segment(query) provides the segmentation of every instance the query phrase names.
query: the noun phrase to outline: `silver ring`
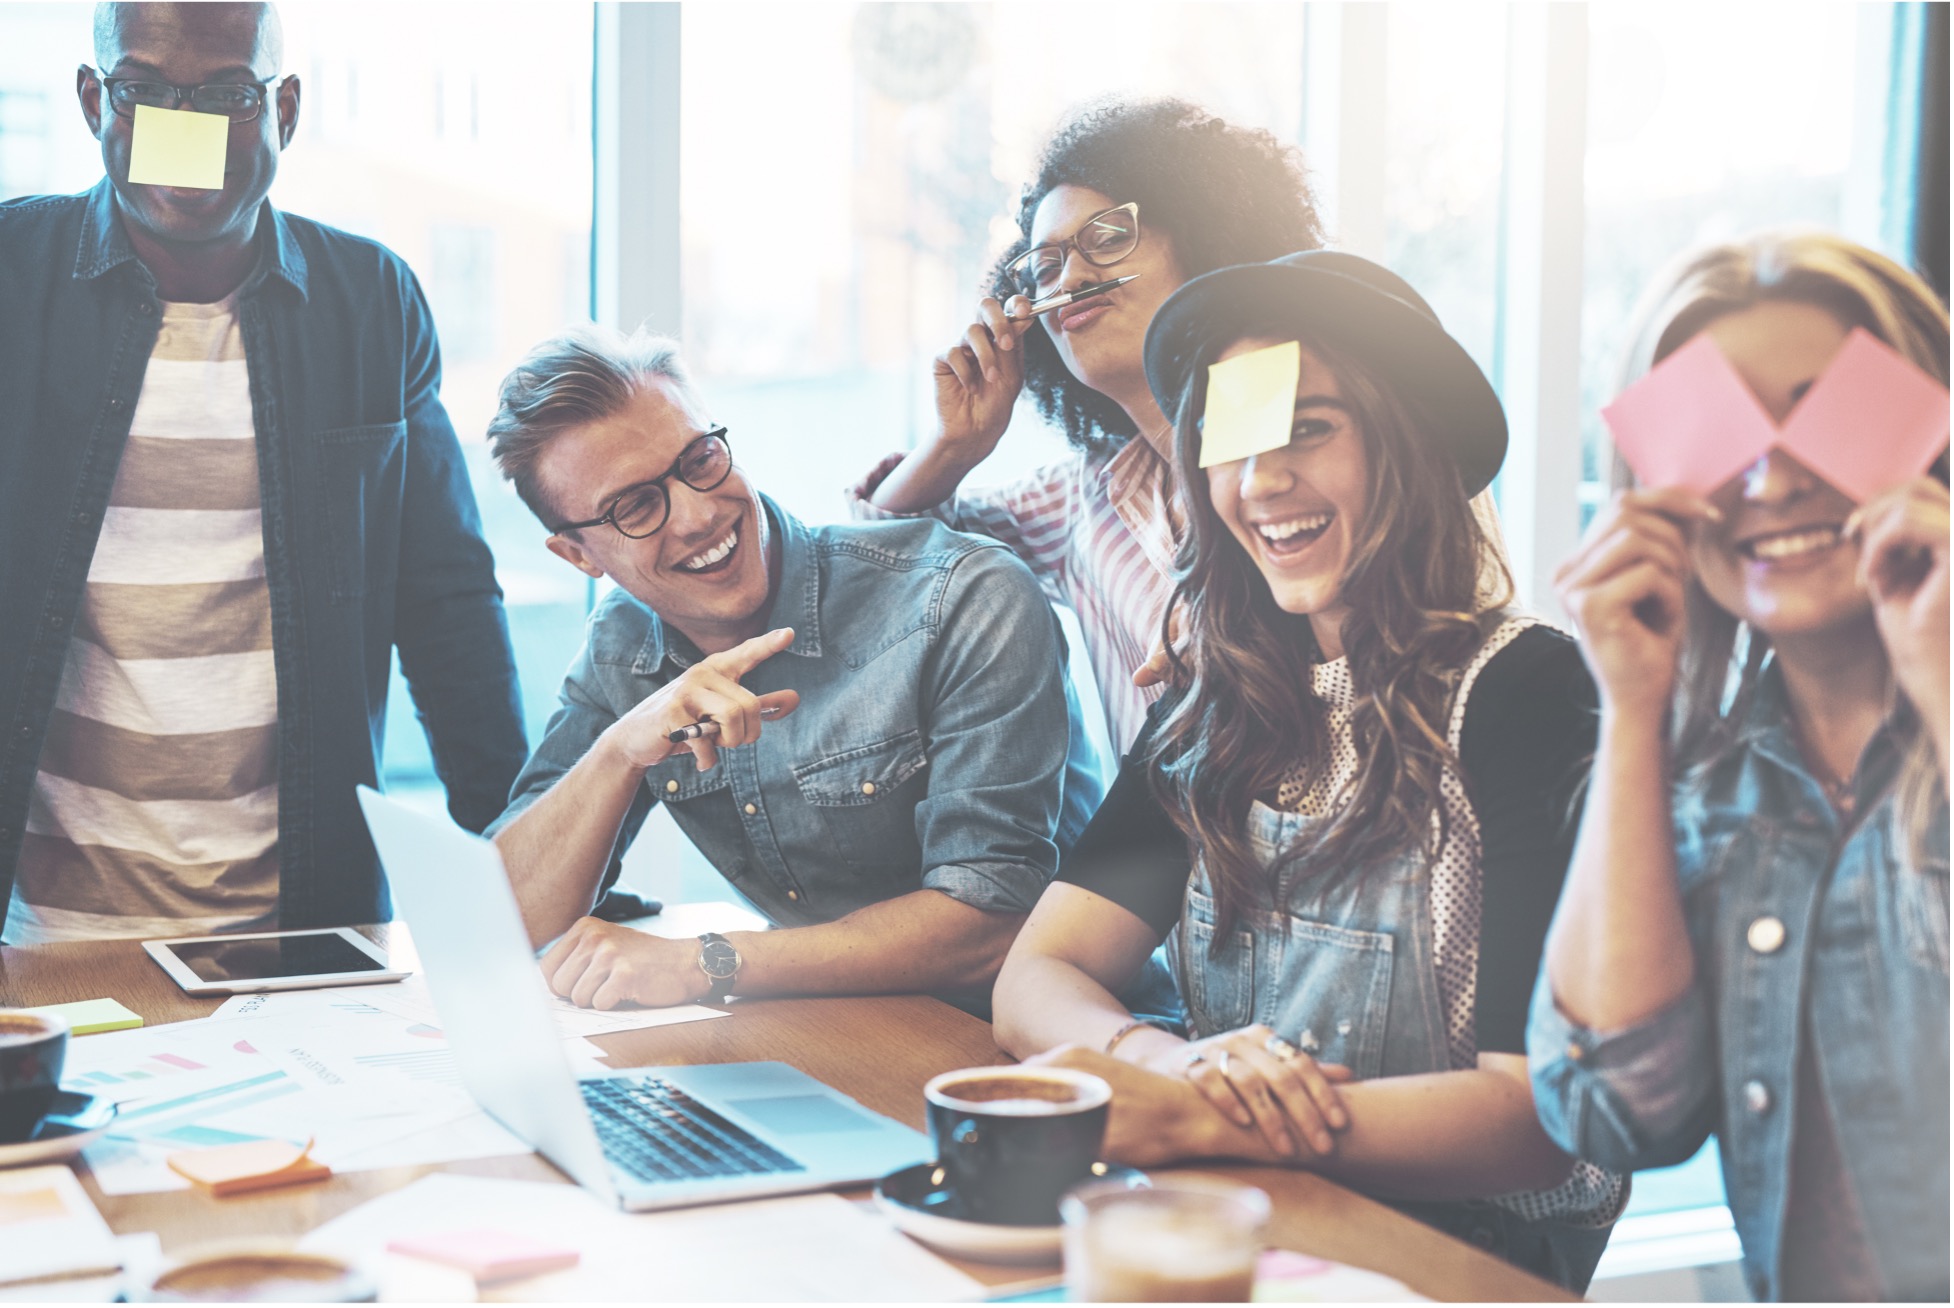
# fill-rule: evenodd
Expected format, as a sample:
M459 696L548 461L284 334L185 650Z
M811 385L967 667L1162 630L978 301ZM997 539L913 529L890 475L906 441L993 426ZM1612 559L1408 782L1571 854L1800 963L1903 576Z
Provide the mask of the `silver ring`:
M1273 1033L1264 1041L1264 1049L1280 1061L1286 1063L1295 1059L1300 1051L1291 1043L1279 1035Z
M1219 1053L1216 1064L1219 1074L1226 1080L1232 1081L1230 1068L1231 1060L1230 1051L1224 1047Z

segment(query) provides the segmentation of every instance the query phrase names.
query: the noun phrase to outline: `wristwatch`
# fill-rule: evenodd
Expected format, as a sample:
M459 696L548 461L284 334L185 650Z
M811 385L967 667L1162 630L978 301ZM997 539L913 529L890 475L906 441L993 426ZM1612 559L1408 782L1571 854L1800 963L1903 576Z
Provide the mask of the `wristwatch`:
M730 992L742 961L737 949L721 934L709 932L700 935L701 950L699 965L711 982L708 999L723 1000Z

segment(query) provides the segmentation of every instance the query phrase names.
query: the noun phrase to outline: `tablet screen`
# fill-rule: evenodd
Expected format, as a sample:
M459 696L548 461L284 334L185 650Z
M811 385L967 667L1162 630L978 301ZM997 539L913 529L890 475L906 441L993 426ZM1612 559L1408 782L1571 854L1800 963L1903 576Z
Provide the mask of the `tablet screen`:
M203 982L266 980L320 974L378 972L386 968L335 933L175 944L165 946Z

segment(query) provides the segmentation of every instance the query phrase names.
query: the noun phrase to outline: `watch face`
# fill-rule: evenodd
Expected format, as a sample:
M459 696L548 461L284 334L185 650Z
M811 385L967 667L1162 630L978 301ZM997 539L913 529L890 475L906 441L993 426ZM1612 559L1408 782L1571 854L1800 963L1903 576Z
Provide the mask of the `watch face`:
M735 948L728 942L720 940L705 943L702 947L701 967L708 975L718 979L731 978L739 967L739 957Z

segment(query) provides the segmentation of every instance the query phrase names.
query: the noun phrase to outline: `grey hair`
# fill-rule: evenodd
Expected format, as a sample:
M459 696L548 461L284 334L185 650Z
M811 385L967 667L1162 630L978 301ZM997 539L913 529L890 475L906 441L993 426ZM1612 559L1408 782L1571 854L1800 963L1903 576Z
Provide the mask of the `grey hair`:
M696 394L676 340L640 329L627 337L611 329L592 327L572 330L538 344L515 367L500 385L497 411L486 428L492 454L502 474L544 526L551 526L563 516L548 502L536 470L543 449L560 432L613 416L656 380L669 382L690 397Z

